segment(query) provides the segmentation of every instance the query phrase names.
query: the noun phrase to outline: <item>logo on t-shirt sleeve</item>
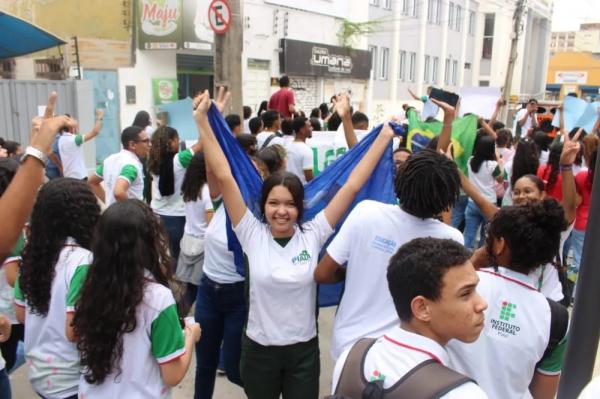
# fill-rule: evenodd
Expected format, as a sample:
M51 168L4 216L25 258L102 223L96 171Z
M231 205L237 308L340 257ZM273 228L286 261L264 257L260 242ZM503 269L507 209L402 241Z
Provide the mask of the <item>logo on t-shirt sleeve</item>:
M391 254L395 253L397 247L397 243L394 240L385 238L377 235L373 240L371 243L371 247Z

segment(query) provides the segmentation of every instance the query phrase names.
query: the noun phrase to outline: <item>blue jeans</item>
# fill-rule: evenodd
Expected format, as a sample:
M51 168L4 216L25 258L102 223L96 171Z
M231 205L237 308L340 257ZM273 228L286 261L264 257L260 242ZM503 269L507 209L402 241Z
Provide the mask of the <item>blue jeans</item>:
M465 212L468 202L468 195L461 194L452 211L451 223L454 228L459 229L460 225L461 225L465 218Z
M202 337L196 345L196 358L195 399L211 399L213 394L217 367L221 350L224 361L224 367L228 380L242 387L239 367L240 363L242 333L245 325L248 311L245 299L244 282L229 284L220 284L210 280L207 276L203 276L198 287L198 294L196 304L195 319L202 327Z
M1 370L0 371L0 398L3 399L11 399L11 390L10 381L7 372L6 368L5 368Z
M573 251L573 262L572 267L575 272L579 272L584 242L585 236L585 230L581 230L573 229L571 236L572 240L571 244Z
M465 213L465 228L464 233L465 247L472 250L475 249L475 239L478 231L481 225L486 223L487 221L476 204L469 200ZM484 234L481 234L481 238L480 243L482 243Z
M180 248L180 242L183 236L184 232L185 223L186 219L185 216L169 216L159 215L164 225L168 235L169 239L170 250L172 259L174 259L175 266L176 268L177 259L179 258Z

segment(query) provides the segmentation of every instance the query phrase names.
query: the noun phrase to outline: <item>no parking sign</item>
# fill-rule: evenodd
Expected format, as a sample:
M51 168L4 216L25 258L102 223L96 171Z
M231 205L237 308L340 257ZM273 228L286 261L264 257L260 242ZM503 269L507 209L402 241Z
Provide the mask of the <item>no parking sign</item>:
M226 0L213 0L210 5L208 12L209 22L212 29L215 33L219 34L223 34L229 29L231 22L232 17L230 8Z

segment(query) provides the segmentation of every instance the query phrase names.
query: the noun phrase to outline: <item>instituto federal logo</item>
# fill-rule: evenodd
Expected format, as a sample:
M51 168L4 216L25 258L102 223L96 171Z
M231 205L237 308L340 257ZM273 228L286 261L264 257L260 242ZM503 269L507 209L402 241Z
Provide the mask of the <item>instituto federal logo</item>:
M501 310L499 318L504 321L510 321L510 320L515 318L516 316L513 310L517 308L517 306L507 301L503 301Z
M517 305L507 300L503 300L500 304L501 306L499 314L498 319L492 318L491 321L491 328L497 332L501 337L507 338L510 336L516 336L520 330L520 326L515 322L516 318L516 313Z

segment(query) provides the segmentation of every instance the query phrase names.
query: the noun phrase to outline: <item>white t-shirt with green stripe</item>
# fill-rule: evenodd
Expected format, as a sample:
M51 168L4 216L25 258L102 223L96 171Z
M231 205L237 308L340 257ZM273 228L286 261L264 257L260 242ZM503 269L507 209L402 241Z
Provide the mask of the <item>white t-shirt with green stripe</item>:
M67 340L65 332L67 304L65 300L76 271L79 266L89 264L92 258L91 252L77 245L73 239L68 239L66 244L60 253L55 268L55 275L51 287L51 296L48 313L45 317L32 313L26 305L24 295L20 288L18 279L15 285L15 304L26 307L25 318L25 356L29 371L29 378L34 390L46 397L55 398L64 398L77 394L80 375L80 367L79 354L75 344Z
M144 295L143 301L138 305L136 313L137 321L136 329L132 332L123 335L123 354L121 360L121 374L117 377L115 372L108 376L101 385L92 385L86 382L82 375L80 381L79 390L80 398L90 399L119 398L137 399L156 398L171 398L171 390L162 380L159 365L175 360L185 353L185 345L183 332L181 328L174 298L171 289L145 278ZM80 285L72 284L68 297L74 303L78 298ZM87 267L82 269L82 276L87 272ZM85 280L85 275L80 280Z
M129 184L128 193L128 198L142 199L144 186L143 179L143 167L138 157L133 152L123 149L120 152L113 154L106 158L102 164L97 167L95 174L104 180L106 187L106 195L105 202L107 207L116 201L114 194L114 189L118 179L123 179L127 180Z
M174 186L175 190L173 194L168 196L161 196L159 188L159 183L160 177L156 175L152 174L152 196L151 207L156 214L167 216L185 216L185 206L181 190L182 185L186 169L189 165L194 154L193 150L187 149L176 154L173 158Z
M85 165L83 149L82 145L85 140L83 135L77 135L66 132L60 136L58 143L59 154L63 168L63 176L78 179L83 179L87 177L87 169Z

